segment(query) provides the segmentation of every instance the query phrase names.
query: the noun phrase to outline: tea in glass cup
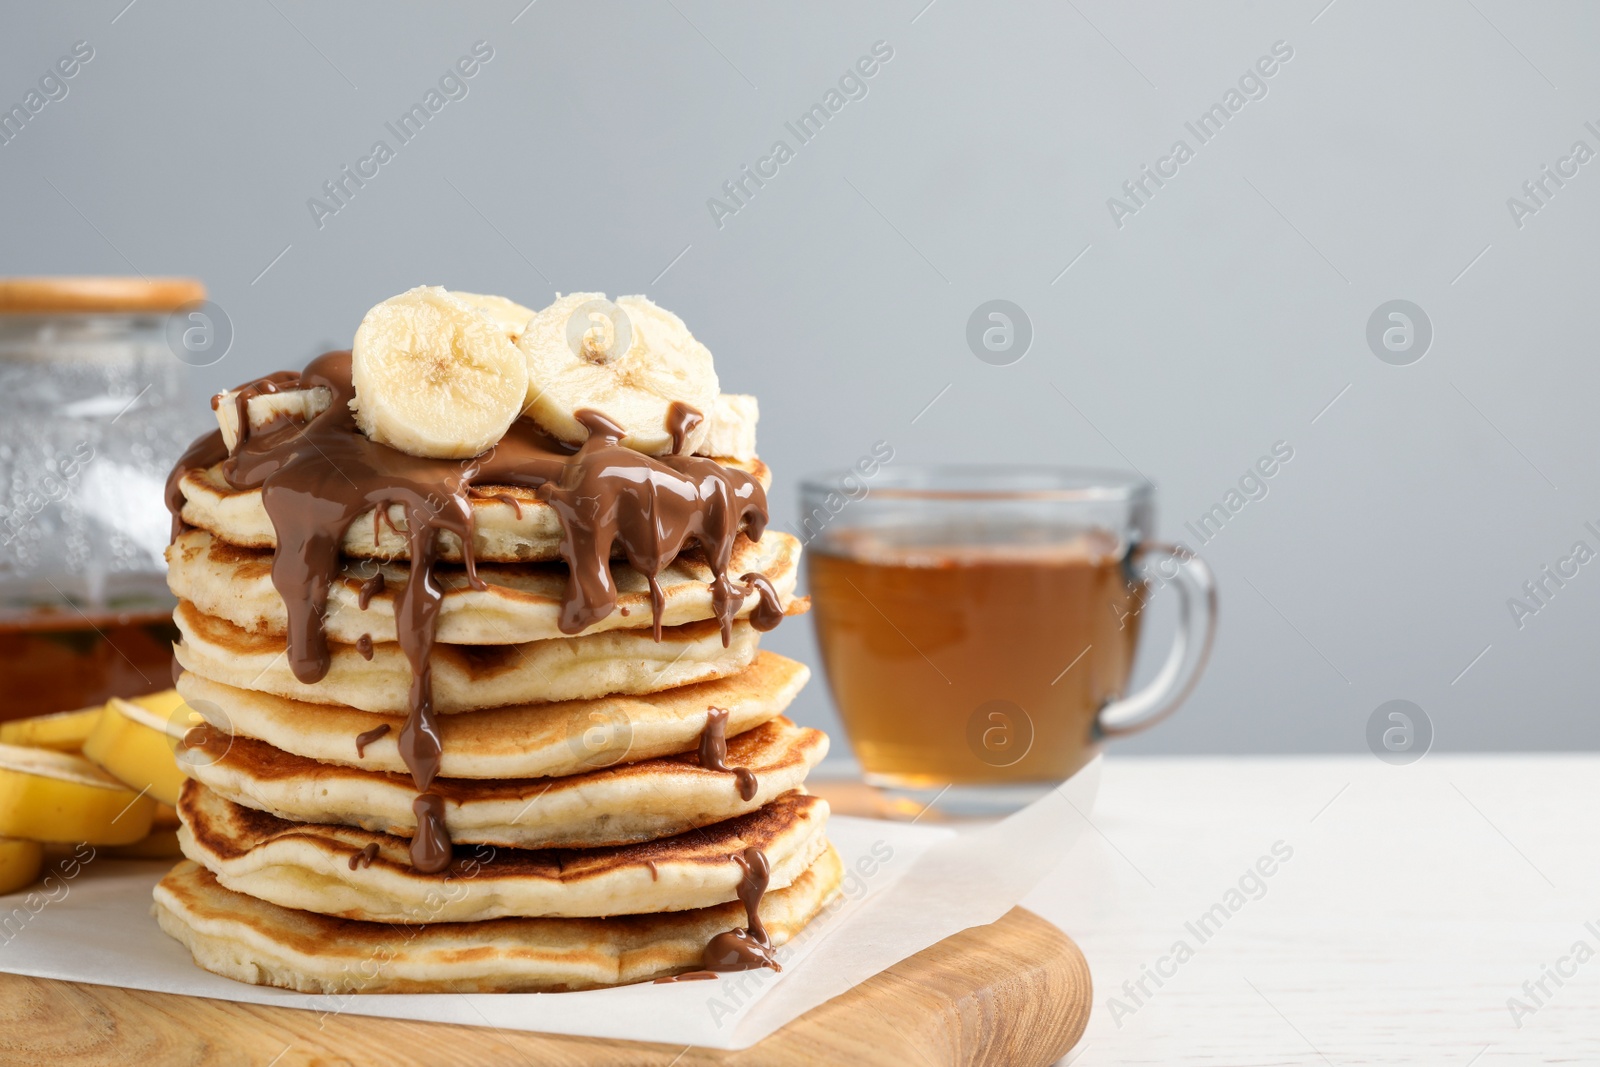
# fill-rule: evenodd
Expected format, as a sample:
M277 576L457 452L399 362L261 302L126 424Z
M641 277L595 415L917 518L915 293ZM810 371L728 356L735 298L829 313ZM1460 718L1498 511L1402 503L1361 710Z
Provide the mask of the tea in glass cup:
M801 490L813 615L830 690L868 782L956 812L995 812L1020 806L1070 776L1091 759L1103 739L1143 729L1174 711L1197 682L1209 652L1217 612L1214 584L1205 564L1183 548L1152 542L1153 488L1140 477L1105 471L997 466L901 468L881 473L865 496L841 498L837 474L808 479ZM1136 694L1126 695L1147 604L1168 587L1174 591L1180 619L1172 650L1153 680Z

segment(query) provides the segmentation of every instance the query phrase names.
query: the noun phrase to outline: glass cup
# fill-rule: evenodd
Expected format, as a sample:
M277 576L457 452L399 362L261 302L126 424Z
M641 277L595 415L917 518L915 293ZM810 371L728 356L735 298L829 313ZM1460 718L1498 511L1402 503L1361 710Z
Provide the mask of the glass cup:
M1154 488L1142 478L1114 471L994 465L880 468L869 481L853 471L828 472L803 482L800 532L805 542L813 616L830 690L868 783L953 814L996 814L1026 804L1083 767L1105 739L1144 730L1176 709L1194 688L1210 652L1218 606L1208 566L1182 546L1151 541ZM1178 606L1174 641L1161 668L1143 689L1126 696L1145 607L1169 587Z

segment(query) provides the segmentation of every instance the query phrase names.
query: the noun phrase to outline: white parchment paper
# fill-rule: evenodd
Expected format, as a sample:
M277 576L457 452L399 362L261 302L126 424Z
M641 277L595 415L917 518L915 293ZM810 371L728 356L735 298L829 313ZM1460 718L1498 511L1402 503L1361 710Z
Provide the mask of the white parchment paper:
M182 946L161 931L150 913L152 888L171 864L100 859L59 869L42 886L0 897L0 972L302 1009L325 1017L344 1013L730 1049L748 1047L800 1014L953 933L999 919L1066 856L1091 812L1101 770L1098 758L1064 786L1000 822L967 829L835 816L827 829L845 864L844 892L795 941L778 952L785 970L737 972L715 980L558 994L309 995L235 982L198 969Z

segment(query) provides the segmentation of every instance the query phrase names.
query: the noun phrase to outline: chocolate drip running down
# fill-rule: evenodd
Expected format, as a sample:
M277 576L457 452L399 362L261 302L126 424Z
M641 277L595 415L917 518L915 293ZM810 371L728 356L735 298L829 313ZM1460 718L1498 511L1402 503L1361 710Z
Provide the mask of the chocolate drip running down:
M386 581L384 574L380 571L374 574L362 582L358 592L358 606L361 611L368 610L372 597L385 591Z
M666 428L672 440L671 455L680 455L684 452L688 435L704 422L704 415L693 407L675 400L669 406L666 422Z
M479 499L494 500L511 506L514 510L516 519L520 520L522 516L522 509L520 501L509 493L484 494L468 488L473 499Z
M333 351L312 361L298 377L299 388L329 388L330 406L305 424L283 421L242 437L230 457L217 430L193 442L167 480L166 497L176 536L182 529L182 477L222 462L222 476L235 491L259 490L277 539L271 578L287 609L287 659L297 679L309 685L322 679L331 660L323 622L330 586L341 574L341 546L352 523L369 510L408 540L409 575L394 604L397 639L413 671L407 717L398 737L400 754L420 795L412 861L422 870L443 870L451 847L429 787L439 770L440 744L433 704L430 661L444 588L435 573L443 533L458 539L467 582L485 589L476 572L473 511L468 497L474 484L532 489L555 508L562 527L561 555L570 570L559 619L561 632L575 635L602 620L617 606L610 561L615 550L652 581L654 630L659 639L662 603L655 576L692 542L698 544L714 575L710 588L726 646L741 595L726 573L740 528L759 541L767 521L765 491L754 477L699 456L649 457L621 446L622 429L597 411L576 413L591 436L577 451L543 434L529 419L518 419L494 448L468 460L439 460L415 457L367 439L354 425L350 353ZM384 586L376 574L361 586L362 607ZM288 374L272 377L274 391L296 377ZM404 513L404 531L388 512L396 506Z
M379 847L375 841L363 847L361 851L351 856L349 860L349 870L354 871L359 867L370 867L377 855Z
M701 966L708 971L734 971L768 967L776 971L782 969L775 959L770 937L760 918L759 907L769 883L770 870L767 858L760 849L751 847L733 858L743 871L737 893L746 910L747 928L728 931L715 935L705 948Z
M732 772L736 777L738 793L742 800L749 801L756 795L758 784L755 774L745 767L729 767L726 762L726 725L730 714L726 709L710 708L700 738L698 750L699 763L705 769L720 772Z
M780 598L771 582L765 575L758 572L751 572L742 576L740 580L745 589L744 595L748 596L751 590L759 594L759 603L749 618L752 627L760 632L767 632L776 628L784 619L784 611Z
M370 661L373 657L374 652L373 647L373 641L370 634L362 634L357 640L355 647L365 660Z
M364 759L364 751L367 746L391 732L391 726L386 722L372 729L358 734L355 739L355 743L358 759Z
M711 587L715 612L721 621L724 646L730 641L734 588L726 573L736 536L743 525L752 540L760 540L767 520L765 494L755 478L700 457L649 457L620 445L624 430L601 413L585 408L574 415L590 436L556 476L537 486L536 493L556 510L563 530L561 553L570 571L559 627L563 633L576 634L601 621L615 609L617 596L610 569L611 556L618 547L629 564L650 579L654 636L660 640L663 600L656 576L692 541L698 542L714 575Z
M182 478L192 470L205 470L228 458L228 452L219 429L204 434L191 443L181 456L168 476L164 489L165 502L171 516L171 539L175 541L184 528L181 512L185 499L181 487Z
M283 390L299 388L300 374L289 371L281 371L265 376L238 388L231 399L235 407L237 434L234 451L243 446L251 435L252 429L248 414L248 402L258 396L277 394ZM218 393L211 401L212 410L217 410L223 395Z
M418 825L410 845L410 856L413 867L424 873L437 873L446 869L451 863L453 848L444 823L443 799L436 794L424 792L413 800L413 811Z

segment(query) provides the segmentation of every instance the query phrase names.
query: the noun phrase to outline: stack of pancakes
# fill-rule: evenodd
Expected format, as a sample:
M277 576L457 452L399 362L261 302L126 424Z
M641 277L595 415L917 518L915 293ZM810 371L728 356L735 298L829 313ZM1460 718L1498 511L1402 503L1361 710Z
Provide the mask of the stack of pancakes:
M707 553L691 547L651 580L618 560L611 565L617 609L576 635L559 628L568 575L555 508L528 487L474 485L470 496L479 587L449 555L427 573L441 590L430 669L439 774L420 798L400 745L418 678L397 640L397 606L412 575L403 508L378 507L349 525L321 621L329 643L326 673L309 683L292 671L288 612L271 574L279 545L260 490L234 489L218 463L179 469L180 522L167 559L180 633L178 690L208 724L190 731L178 753L189 780L179 806L186 857L156 888L157 918L208 970L244 981L319 993L566 990L606 986L762 962L739 947L764 932L774 948L793 936L838 892L841 862L824 835L828 806L802 788L807 772L826 754L827 736L782 717L810 674L806 666L758 648L761 629L807 606L794 596L801 545L789 535L737 536L723 574L766 576L768 596L747 580L729 629L716 616ZM762 463L722 461L768 482ZM445 834L421 841L430 834L430 802ZM416 860L443 848L438 864Z

